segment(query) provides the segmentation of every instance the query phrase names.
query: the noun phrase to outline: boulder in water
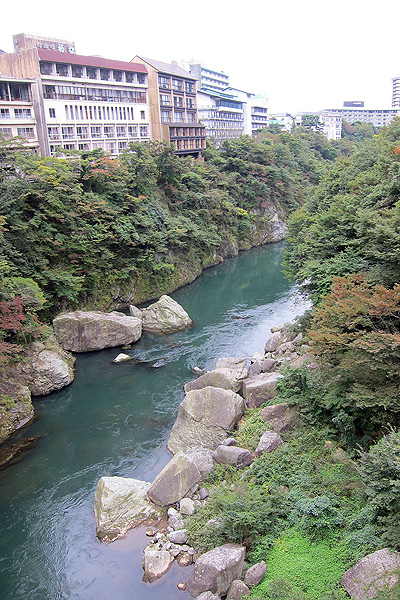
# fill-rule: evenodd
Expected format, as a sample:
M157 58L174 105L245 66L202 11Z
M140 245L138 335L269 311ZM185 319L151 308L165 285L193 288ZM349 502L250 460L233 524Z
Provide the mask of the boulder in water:
M184 309L174 300L167 295L163 295L157 302L142 310L143 330L152 333L169 333L185 329L192 325L192 321Z
M58 341L63 349L75 352L85 352L123 345L130 344L136 341L141 337L142 329L142 324L140 320L134 317L128 316L123 313L117 312L104 313L96 311L77 311L69 313L65 313L58 316L53 320L53 326Z

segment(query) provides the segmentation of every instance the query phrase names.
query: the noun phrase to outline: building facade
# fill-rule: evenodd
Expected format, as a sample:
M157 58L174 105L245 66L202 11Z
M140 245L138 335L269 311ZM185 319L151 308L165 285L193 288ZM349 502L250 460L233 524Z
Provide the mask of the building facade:
M82 56L70 52L41 48L36 45L13 53L0 55L0 72L36 79L38 84L33 99L41 155L54 155L60 153L65 155L74 150L84 151L100 148L113 155L118 155L126 149L130 141L150 141L150 133L148 94L148 74L143 64L110 60L98 57Z
M24 79L8 78L2 77L0 80L0 137L6 139L18 136L23 139L24 146L32 149L35 151L39 151L39 141L37 131L33 100L34 94L34 89L38 85L35 81Z
M229 80L229 76L222 72L209 69L198 63L189 63L189 72L198 80L198 89L202 89L214 91L222 91L229 87L230 83Z
M400 108L400 77L397 77L392 79L392 107L395 108Z
M400 106L399 109L368 109L359 107L355 108L349 108L349 107L338 109L331 109L328 111L323 111L340 117L344 120L350 123L359 122L366 123L370 123L378 128L389 126L394 119L399 116Z
M205 91L200 90L197 94L198 102L198 113L199 121L205 126L207 138L211 139L216 145L219 148L225 140L235 139L241 136L244 132L244 119L243 104L232 95L221 92Z
M135 63L142 64L148 71L151 132L151 138L155 141L163 141L173 146L175 153L184 156L192 156L198 159L206 145L205 127L198 121L196 91L196 78L188 72L176 64L170 64L142 57L137 55L131 60Z

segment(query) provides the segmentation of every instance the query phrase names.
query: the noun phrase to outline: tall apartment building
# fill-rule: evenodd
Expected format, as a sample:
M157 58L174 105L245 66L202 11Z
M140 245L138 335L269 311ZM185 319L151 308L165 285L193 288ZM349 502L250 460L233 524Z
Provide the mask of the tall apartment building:
M58 153L67 154L72 150L89 150L101 148L113 155L123 152L130 141L150 141L150 131L148 96L148 74L144 64L111 60L98 57L76 55L74 44L63 41L38 39L21 34L13 42L20 48L17 52L0 55L0 73L36 79L38 83L33 102L41 153L46 156ZM56 49L50 49L52 43Z
M235 139L241 136L244 132L244 120L243 103L236 99L234 95L222 92L200 90L197 94L198 102L198 111L199 121L204 124L207 137L211 139L216 145L219 148L225 140Z
M395 108L400 108L400 77L397 77L392 79L392 107Z
M248 101L249 109L249 118L251 131L248 132L249 134L254 135L259 131L269 126L269 122L267 100L264 96L255 95L251 95Z
M198 63L189 63L189 72L198 80L198 89L214 91L222 91L229 87L230 83L229 80L229 76L222 72L209 69Z
M199 157L206 144L205 126L198 122L196 92L196 80L194 76L176 64L170 64L136 55L131 61L145 65L148 72L151 130L151 136L153 140L164 141L173 146L176 154L187 156Z
M0 80L0 137L7 139L17 136L24 138L24 146L32 149L38 152L39 144L33 100L33 91L38 84L32 80L3 77Z

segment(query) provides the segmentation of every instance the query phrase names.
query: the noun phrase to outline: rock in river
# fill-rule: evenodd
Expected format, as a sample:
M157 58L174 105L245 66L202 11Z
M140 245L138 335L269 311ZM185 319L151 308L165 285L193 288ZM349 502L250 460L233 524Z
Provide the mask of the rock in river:
M152 333L169 333L187 328L192 325L192 321L189 316L178 303L167 295L163 295L157 302L142 310L143 330Z
M117 312L104 313L96 311L77 311L69 313L64 313L56 317L53 321L54 330L58 341L64 350L69 350L75 352L82 352L98 350L105 348L123 345L130 344L136 341L141 337L142 327L142 323L140 319Z

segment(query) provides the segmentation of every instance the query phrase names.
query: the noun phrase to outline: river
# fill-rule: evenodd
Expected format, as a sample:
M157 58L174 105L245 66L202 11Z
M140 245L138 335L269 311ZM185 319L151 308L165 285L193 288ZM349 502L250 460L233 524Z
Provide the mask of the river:
M129 532L125 538L109 545L100 543L95 536L93 501L97 481L102 475L131 477L151 481L171 457L165 447L179 404L183 398L182 386L192 378L191 367L212 368L219 356L250 356L257 351L262 351L272 326L289 321L306 309L307 303L281 273L282 244L272 244L243 253L205 272L195 282L171 294L185 308L195 323L190 330L162 336L145 335L128 352L145 363L112 364L112 359L119 353L117 348L77 356L76 378L72 386L35 401L37 419L20 436L40 436L37 446L0 474L0 600L139 600L188 600L189 593L177 591L176 584L188 578L191 567L184 569L175 564L166 576L151 584L142 583L141 552L147 542L143 528ZM156 369L148 368L158 359L166 359L166 366Z

